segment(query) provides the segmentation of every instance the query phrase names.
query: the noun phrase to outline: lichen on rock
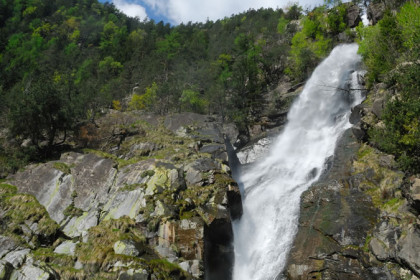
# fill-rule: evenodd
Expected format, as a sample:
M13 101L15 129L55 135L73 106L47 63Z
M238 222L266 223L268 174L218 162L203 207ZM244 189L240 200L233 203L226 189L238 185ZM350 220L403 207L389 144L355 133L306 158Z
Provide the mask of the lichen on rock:
M23 239L17 235L10 234L15 243L6 253L26 251L18 267L30 266L29 259L35 259L34 268L43 262L50 261L53 270L47 273L52 280L57 275L65 279L73 278L97 277L107 279L129 279L136 277L147 279L181 279L200 278L204 276L205 262L208 257L231 259L233 252L230 244L232 240L231 217L240 217L240 195L236 184L231 177L222 135L222 125L212 118L194 114L168 116L161 122L156 115L151 123L149 118L135 112L114 112L115 116L106 116L97 122L101 125L96 128L98 135L116 131L122 122L132 121L134 132L119 142L117 147L112 147L112 142L104 143L102 151L93 149L101 146L99 140L91 143L81 152L64 152L59 160L28 166L23 170L8 178L6 182L18 186L1 185L0 190L1 199L7 201L5 205L13 210L9 215L18 215L15 219L16 228L25 233ZM181 127L187 127L184 134L175 135ZM1 219L13 226L7 215ZM214 238L219 232L223 238ZM9 267L5 263L3 272ZM26 196L17 191L31 194ZM33 205L37 208L24 208ZM47 247L39 248L40 243ZM213 250L208 249L210 243Z

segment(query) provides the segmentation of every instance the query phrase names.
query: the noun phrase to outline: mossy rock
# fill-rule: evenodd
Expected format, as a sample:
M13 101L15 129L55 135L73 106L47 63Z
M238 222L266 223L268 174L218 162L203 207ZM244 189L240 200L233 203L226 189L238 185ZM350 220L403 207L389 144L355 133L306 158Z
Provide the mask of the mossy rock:
M190 275L179 267L178 265L168 262L170 261L160 259L156 259L148 262L154 275L159 279L165 280L184 279L192 279Z
M62 162L54 162L52 166L56 169L64 173L65 174L71 174L71 167L66 164Z
M117 190L122 192L125 191L133 191L137 189L144 189L147 185L144 183L138 184L140 183L134 183L136 184L123 185L125 186Z
M384 154L365 144L360 147L357 153L357 159L353 162L354 176L358 176L359 180L359 188L371 196L373 202L376 207L382 210L397 213L399 206L403 205L403 200L401 197L401 187L404 182L404 176L403 172L395 171L392 167L396 165L391 156Z
M114 244L119 241L124 240L131 240L139 246L146 246L146 239L136 225L134 221L127 217L124 217L117 220L110 220L104 221L97 226L93 227L88 230L88 234L89 238L87 243L80 243L77 245L76 252L79 261L84 264L95 264L99 267L103 267L106 263L114 262L120 260L127 260L127 258L137 263L141 263L141 260L136 258L114 254Z
M0 184L0 210L4 212L2 220L3 223L9 225L3 230L0 229L1 234L23 236L22 226L26 227L32 224L37 224L32 241L36 244L51 244L55 239L59 232L59 225L51 219L45 208L38 202L34 196L26 194L18 194L16 187L5 184Z
M155 172L154 170L146 170L148 171L144 171L141 175L142 178L149 177L150 177L154 176Z
M72 202L63 212L64 215L66 216L79 217L83 215L83 210L80 209L74 206L74 202Z
M32 251L31 253L34 259L35 260L40 262L49 263L50 265L62 267L72 268L74 265L74 257L70 256L71 255L66 255L54 253L52 247L41 247Z

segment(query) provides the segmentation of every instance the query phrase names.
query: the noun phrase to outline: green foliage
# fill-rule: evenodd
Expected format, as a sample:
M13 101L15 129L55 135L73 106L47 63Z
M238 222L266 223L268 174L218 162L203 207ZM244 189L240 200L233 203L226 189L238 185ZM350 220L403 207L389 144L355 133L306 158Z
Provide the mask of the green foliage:
M369 85L384 78L384 74L389 72L394 68L401 53L407 51L403 44L407 44L402 42L410 41L411 36L407 35L410 29L399 24L396 17L388 11L377 25L358 29L359 35L363 39L360 43L359 53L361 54L369 70L368 79ZM399 18L403 17L406 10L402 10L399 14ZM407 38L403 38L403 32L405 33ZM417 26L417 33L420 28ZM413 39L416 36L412 36Z
M155 275L157 275L158 279L161 279L168 280L176 278L183 279L187 279L189 278L187 273L182 270L178 265L168 262L170 261L160 259L157 259L149 261L149 264Z
M346 23L347 10L345 5L338 5L328 11L327 22L330 34L337 34L344 31L347 28Z
M401 34L403 45L407 48L411 50L414 48L418 48L420 40L420 32L419 34L420 26L420 9L419 5L409 1L402 7L400 13L398 13L396 20L401 29Z
M134 110L151 109L151 106L153 106L157 100L157 93L158 87L156 83L154 82L151 87L146 88L146 92L142 95L136 94L133 95L131 100L129 104L129 109Z
M417 96L399 100L389 101L384 111L383 118L386 128L375 128L370 130L370 140L383 150L389 153L395 154L400 167L409 172L415 173L420 171L420 98Z
M122 69L123 67L123 65L119 62L114 60L111 56L107 56L103 60L99 62L99 71L103 73L105 76L114 75L118 75Z
M76 207L75 206L73 202L65 209L64 208L63 215L68 216L75 217L79 217L83 215L83 210L80 209Z
M148 177L152 177L155 173L155 171L153 170L149 170L142 172L141 177L144 178L148 176Z
M10 107L9 119L11 132L16 135L20 135L25 138L30 138L35 145L39 147L40 141L46 140L49 147L53 146L55 138L59 132L66 132L78 116L75 109L68 83L65 79L59 79L43 74L36 81L28 80L23 84L18 84L14 89L12 99L8 100Z
M62 162L54 162L53 164L53 168L54 168L64 173L65 174L71 174L71 170L70 166L69 166L66 164Z
M339 3L335 6L329 9L325 6L321 6L316 8L301 19L302 23L302 30L296 33L292 39L292 44L290 54L291 64L287 69L286 73L292 76L295 80L300 81L306 79L316 66L330 51L337 42L337 34L346 30L347 5Z
M7 235L17 237L24 243L29 242L23 240L19 233L22 233L22 227L31 224L37 223L37 235L29 236L31 238L30 242L34 245L44 244L50 242L59 230L59 226L49 217L48 213L45 209L36 199L36 198L30 195L17 193L17 187L6 184L0 184L0 211L2 211L2 222L8 226L0 229L0 233L3 235Z
M309 32L308 29L304 29L295 35L292 40L292 45L290 53L290 58L292 59L293 63L289 69L287 74L291 74L296 80L304 80L312 71L316 66L321 58L325 57L331 49L332 45L331 40L326 38L320 34L315 34L315 40L308 40L308 36L305 36L305 32ZM306 22L311 22L310 20Z
M363 39L359 50L368 68L369 79L370 83L382 81L395 88L399 94L389 99L383 112L382 119L385 126L372 128L369 132L370 141L382 150L395 155L398 163L403 170L412 173L420 173L420 82L418 78L420 74L420 66L418 62L420 52L417 47L420 43L420 27L418 19L413 17L420 15L419 5L412 2L406 2L397 15L389 13L375 26L364 28L360 30Z
M0 2L0 69L2 106L3 118L11 133L11 137L21 142L27 138L38 148L49 146L46 150L58 147L67 135L71 135L78 123L88 120L93 121L103 108L112 108L114 100L123 100L135 85L138 92L146 92L142 95L134 95L129 109L145 109L161 114L183 110L221 114L224 119L238 120L245 127L256 118L261 110L258 104L266 83L277 83L285 68L290 39L294 34L297 25L288 23L301 17L302 8L293 4L285 14L281 9L266 9L252 10L214 22L181 24L177 26L147 20L142 22L124 15L111 4L102 4L95 0L53 1L5 0ZM16 170L21 163L11 161L7 170ZM40 158L38 153L30 159Z
M198 113L205 113L206 107L208 103L203 97L201 97L199 92L191 89L187 89L182 92L181 98L180 96L181 107L183 111L190 111Z
M287 23L288 25L289 21L283 17L281 17L278 22L277 29L278 33L280 34L284 34L286 31Z
M293 6L288 7L288 10L286 14L285 13L285 18L288 20L296 20L300 18L302 10L302 6L301 8L297 3L295 3L291 5Z

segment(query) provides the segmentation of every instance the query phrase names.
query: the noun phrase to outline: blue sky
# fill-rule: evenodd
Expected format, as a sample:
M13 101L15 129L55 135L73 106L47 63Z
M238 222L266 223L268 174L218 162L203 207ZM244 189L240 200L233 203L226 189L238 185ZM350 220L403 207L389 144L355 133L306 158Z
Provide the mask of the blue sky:
M255 9L264 8L284 8L296 1L284 0L98 0L101 2L113 2L116 7L129 16L137 16L142 20L146 18L154 19L157 22L161 20L175 25L182 22L186 23L190 21L195 22L205 22L207 19L212 20L222 19L231 15L243 12L251 8ZM312 7L315 5L323 4L324 0L298 0L299 4L304 7Z

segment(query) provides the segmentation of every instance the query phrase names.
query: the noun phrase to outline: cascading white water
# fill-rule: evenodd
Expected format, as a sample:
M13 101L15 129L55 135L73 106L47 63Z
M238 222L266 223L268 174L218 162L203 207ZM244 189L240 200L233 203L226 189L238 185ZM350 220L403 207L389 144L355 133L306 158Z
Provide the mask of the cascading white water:
M299 211L300 196L308 187L318 179L322 172L326 159L333 155L337 140L342 133L350 127L349 119L351 108L362 101L362 95L360 91L354 90L339 90L349 85L349 81L357 80L357 76L354 72L360 63L360 58L357 54L358 44L338 45L325 60L318 66L305 86L303 91L293 105L288 116L288 123L281 134L274 142L270 151L261 162L256 163L252 167L241 174L239 180L243 187L243 214L240 220L233 222L235 259L233 275L233 279L242 280L275 279L284 268L287 255L296 233Z

